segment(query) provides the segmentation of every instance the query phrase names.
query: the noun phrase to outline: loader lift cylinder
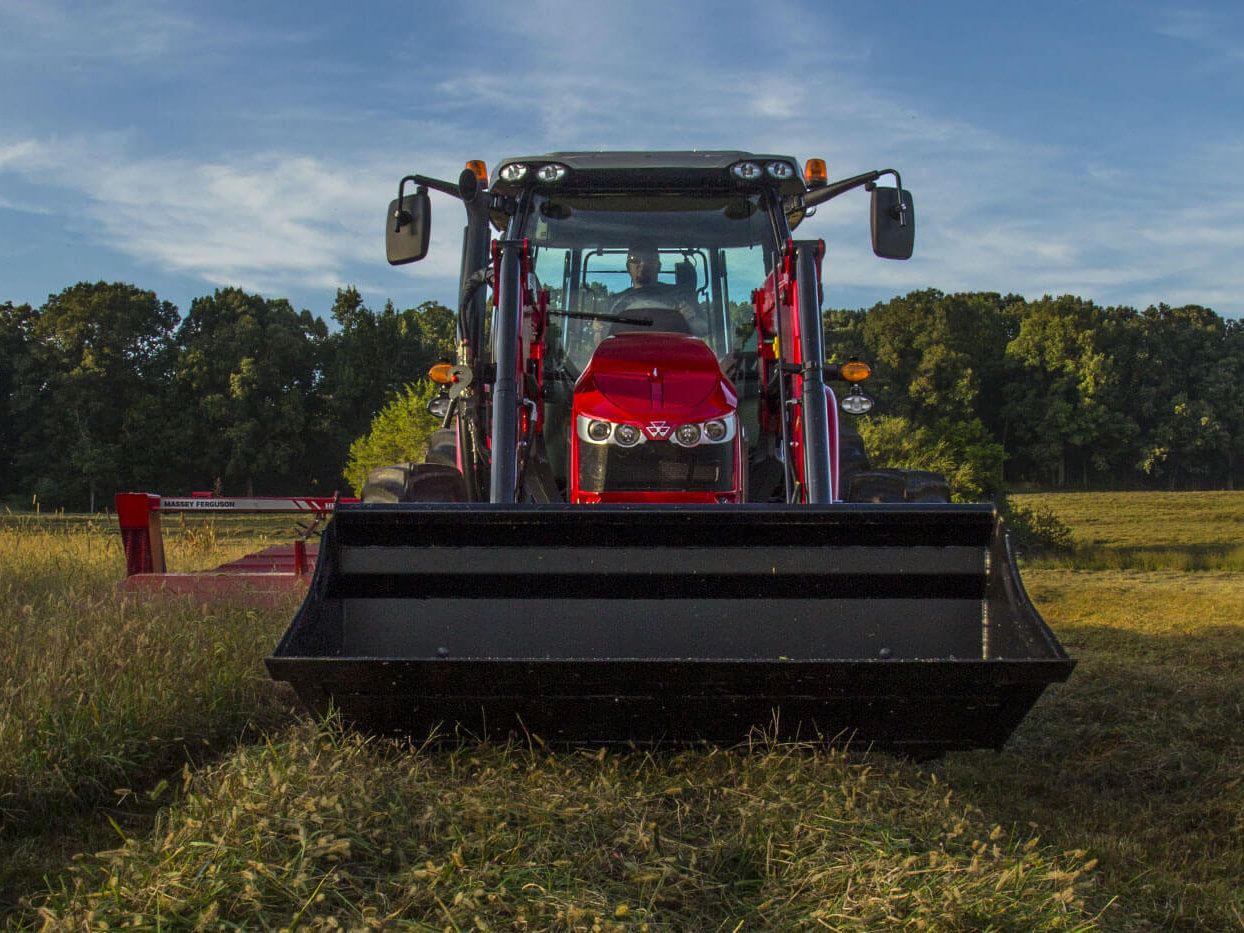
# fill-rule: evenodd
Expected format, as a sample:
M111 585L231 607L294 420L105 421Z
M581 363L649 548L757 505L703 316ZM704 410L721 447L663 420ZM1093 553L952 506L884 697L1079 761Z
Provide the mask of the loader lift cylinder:
M517 502L518 415L519 391L518 377L521 340L522 309L521 252L523 245L521 241L503 240L497 245L500 252L498 281L496 286L498 298L493 327L493 359L495 366L495 379L492 390L492 452L489 502L501 504Z
M800 334L802 440L807 503L824 504L833 501L828 403L824 373L825 352L820 307L817 265L823 245L822 241L796 241L794 245L796 262L796 281Z

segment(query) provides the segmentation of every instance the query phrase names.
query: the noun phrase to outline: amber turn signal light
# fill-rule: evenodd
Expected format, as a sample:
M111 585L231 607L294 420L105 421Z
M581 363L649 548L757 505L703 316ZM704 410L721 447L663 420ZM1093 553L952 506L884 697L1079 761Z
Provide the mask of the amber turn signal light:
M804 169L804 177L806 184L810 187L824 186L827 182L827 170L826 163L823 159L813 158L806 161Z
M871 367L867 363L859 361L849 361L840 365L839 372L840 377L844 380L851 383L858 383L868 378L871 374Z
M483 160L471 160L466 162L465 166L466 170L471 171L482 185L486 185L488 180L486 164Z
M456 379L453 372L454 368L454 364L448 363L439 363L432 366L428 372L429 379L438 384L445 385L454 383Z

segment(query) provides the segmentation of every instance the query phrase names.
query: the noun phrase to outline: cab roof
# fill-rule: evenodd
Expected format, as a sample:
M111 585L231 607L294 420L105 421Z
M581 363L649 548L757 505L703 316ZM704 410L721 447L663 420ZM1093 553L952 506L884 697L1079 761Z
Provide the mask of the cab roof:
M597 191L707 189L735 190L741 187L755 188L765 184L774 186L782 196L804 193L806 189L798 163L792 156L756 153L734 150L684 151L612 151L604 152L560 151L539 155L508 157L502 160L493 172L491 190L512 196L532 183L553 190ZM779 180L765 175L762 182L742 182L729 172L730 167L742 161L756 162L763 167L772 162L785 162L794 170L790 178ZM534 173L539 167L551 163L566 166L566 176L558 182L543 184L534 181ZM529 172L517 182L507 182L501 176L502 168L515 163L527 165Z

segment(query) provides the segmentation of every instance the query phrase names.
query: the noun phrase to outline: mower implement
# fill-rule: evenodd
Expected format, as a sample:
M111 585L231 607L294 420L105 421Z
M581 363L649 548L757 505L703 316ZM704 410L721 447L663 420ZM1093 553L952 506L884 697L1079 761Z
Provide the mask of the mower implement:
M415 735L503 736L524 730L549 742L738 742L753 734L879 744L922 757L953 749L1000 748L1048 684L1067 679L1073 666L1024 593L1003 524L991 505L951 504L946 478L917 470L871 468L859 434L840 422L871 410L866 360L828 360L821 312L823 241L793 239L792 232L817 205L861 187L871 191L871 245L883 259L911 256L915 222L912 198L892 168L829 182L818 159L800 171L791 157L728 151L553 153L503 160L492 176L474 159L455 184L416 174L403 178L385 219L389 263L417 262L429 251L430 189L459 199L466 210L455 355L428 374L443 387L428 408L441 419L425 459L373 470L359 504L341 505L323 533L309 595L267 664L313 711L337 710L362 728Z

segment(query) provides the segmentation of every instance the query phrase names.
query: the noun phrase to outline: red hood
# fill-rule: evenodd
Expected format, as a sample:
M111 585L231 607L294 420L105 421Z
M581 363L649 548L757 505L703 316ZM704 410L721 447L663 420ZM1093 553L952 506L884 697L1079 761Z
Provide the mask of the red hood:
M722 373L714 353L701 339L681 334L660 332L652 333L627 332L606 338L598 347L575 388L575 393L586 409L583 413L613 420L643 420L657 414L676 421L706 420L736 410L737 398L732 386ZM599 393L599 398L588 398L594 393Z

